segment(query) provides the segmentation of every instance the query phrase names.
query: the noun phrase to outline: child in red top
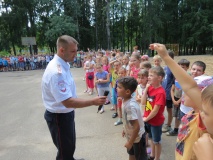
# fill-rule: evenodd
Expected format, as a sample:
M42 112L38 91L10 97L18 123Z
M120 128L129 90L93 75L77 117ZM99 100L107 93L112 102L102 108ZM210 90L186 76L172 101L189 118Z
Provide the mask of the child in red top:
M141 101L142 105L146 105L145 108L143 119L145 123L145 127L150 139L151 139L151 146L152 150L150 156L150 160L158 160L160 159L161 149L161 144L162 126L164 122L165 118L163 114L165 106L166 100L166 95L165 91L161 85L161 83L165 75L164 71L162 67L156 66L158 67L154 67L149 70L148 83L146 87L142 96Z

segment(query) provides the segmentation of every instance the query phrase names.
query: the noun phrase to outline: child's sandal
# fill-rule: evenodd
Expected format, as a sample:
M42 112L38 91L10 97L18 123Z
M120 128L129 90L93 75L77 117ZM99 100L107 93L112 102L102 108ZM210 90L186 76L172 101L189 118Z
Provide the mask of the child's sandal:
M111 109L111 111L115 110L114 107L111 107L110 111Z

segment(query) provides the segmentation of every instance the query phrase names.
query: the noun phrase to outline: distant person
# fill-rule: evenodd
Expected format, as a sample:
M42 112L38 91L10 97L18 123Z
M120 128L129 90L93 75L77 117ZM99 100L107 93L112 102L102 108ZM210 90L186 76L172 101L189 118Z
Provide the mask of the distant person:
M119 77L118 72L121 67L121 63L119 61L115 60L111 61L110 62L110 73L112 78L111 82L112 86L112 108L109 110L113 110L111 111L115 110L115 113L113 113L112 118L116 118L118 115L117 100L116 85L116 81Z
M6 72L8 71L8 68L9 64L7 60L6 61L6 56L5 59L4 57L2 61L3 63L3 71Z
M141 60L142 62L147 61L149 61L149 56L147 55L143 55L142 57L141 55Z
M138 46L137 45L133 47L133 50L132 55L137 54L139 53Z
M126 55L124 55L122 61L122 67L126 69L126 76L129 76L130 71L129 62L129 57Z
M130 57L130 62L132 63L130 69L130 76L134 77L137 81L138 73L140 70L141 57L140 56L138 53L136 53L134 54Z
M162 60L160 56L159 55L155 55L153 58L154 64L154 66L161 66Z
M74 119L75 115L75 108L81 108L93 105L102 105L106 102L106 97L102 96L86 100L78 98L77 99L75 81L74 83L73 77L70 71L70 67L69 62L73 61L75 56L76 56L78 47L77 48L78 43L75 39L67 35L63 35L57 39L57 53L54 57L49 63L43 75L42 82L42 97L44 105L46 109L44 116L50 131L52 138L53 142L57 148L58 152L57 153L56 160L75 160L73 156L75 151L76 142L75 123Z
M141 69L138 73L138 77L137 79L138 85L136 89L136 97L135 97L137 102L140 104L141 110L141 115L143 116L145 108L145 105L141 105L141 99L144 91L148 82L148 71L145 69ZM148 134L146 134L146 146L148 146ZM147 150L148 152L146 153L150 153L151 152L151 148L147 148Z
M103 67L103 70L109 73L110 81L109 83L111 83L111 74L109 72L110 68L109 61L108 57L106 55L101 58L101 59ZM106 103L105 101L105 105L107 105L111 103L110 101L112 100L110 100L111 98L110 96L110 99L107 98Z
M0 71L3 71L3 66L4 68L3 64L3 60L0 56Z
M89 89L84 92L87 93L88 91L89 95L92 95L93 94L94 86L94 67L95 63L92 59L92 55L90 53L87 57L87 60L84 65L84 68L86 72L86 84L88 88Z
M116 126L122 124L123 124L122 119L122 97L117 96L117 104L118 116L118 120L113 124ZM115 86L116 90L116 94L117 92L117 84L119 79L126 76L126 69L122 67L121 66L118 72L118 80L116 82L116 88Z
M148 80L148 71L146 69L142 69L138 72L138 76L137 79L138 85L136 91L136 101L139 103L141 103L141 98L146 87ZM144 107L146 106L143 106L143 109L141 106L141 110L142 112L140 113L143 113L145 108Z
M140 63L140 69L146 69L148 72L151 67L152 69L152 66L150 62L148 61L144 61Z
M103 66L103 70L108 72L108 74L110 69L109 60L107 56L103 56L101 59L101 62Z
M96 65L95 63L96 74L95 72L95 77L94 81L96 86L97 86L97 91L99 92L97 92L99 96L103 96L105 91L109 91L108 98L110 100L111 100L111 96L110 89L109 84L110 86L110 74L106 71L103 70L103 65L99 63L97 63ZM101 115L104 111L104 107L103 105L99 112Z

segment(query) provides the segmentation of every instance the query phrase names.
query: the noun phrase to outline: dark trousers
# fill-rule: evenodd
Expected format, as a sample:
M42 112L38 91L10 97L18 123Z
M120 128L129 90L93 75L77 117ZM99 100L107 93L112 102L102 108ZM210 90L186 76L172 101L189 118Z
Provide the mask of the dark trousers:
M136 160L145 160L149 159L147 158L146 143L146 133L144 133L141 138L140 142L136 143L133 144L132 148L128 151L127 151L129 155L134 155Z
M46 110L44 116L45 119L49 128L53 142L57 148L58 150L57 157L56 155L56 160L75 160L73 156L75 151L76 142L75 123L74 119L75 115L75 113L74 111L67 113L52 113Z

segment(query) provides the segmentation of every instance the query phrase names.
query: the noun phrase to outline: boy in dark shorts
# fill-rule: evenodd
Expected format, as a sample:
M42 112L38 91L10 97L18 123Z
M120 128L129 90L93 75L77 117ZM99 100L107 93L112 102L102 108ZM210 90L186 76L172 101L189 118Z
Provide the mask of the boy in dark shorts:
M122 113L124 128L122 135L126 137L127 139L125 146L129 155L129 160L147 160L146 145L145 132L144 127L144 123L142 119L140 108L140 106L136 100L131 96L132 94L136 89L138 84L136 80L132 77L123 77L117 80L117 92L118 96L122 98Z

